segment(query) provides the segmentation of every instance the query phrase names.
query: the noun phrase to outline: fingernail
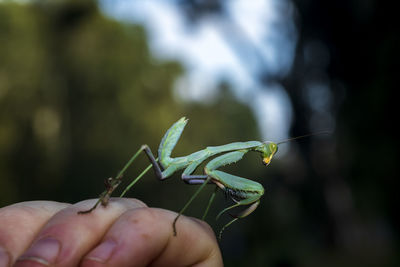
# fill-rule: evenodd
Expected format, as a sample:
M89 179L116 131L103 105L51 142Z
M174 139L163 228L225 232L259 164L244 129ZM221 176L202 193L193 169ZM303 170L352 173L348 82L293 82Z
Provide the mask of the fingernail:
M5 252L7 251L5 250L1 247L0 248L0 266L9 266L10 262L10 257L9 253Z
M117 245L115 241L111 240L106 240L108 241L105 241L98 246L91 252L85 257L85 259L90 260L101 262L106 262L111 256L116 246Z
M57 257L60 251L61 245L59 241L51 237L47 237L39 240L34 243L23 255L19 257L18 261L32 261L40 263L44 265L49 265L55 263Z

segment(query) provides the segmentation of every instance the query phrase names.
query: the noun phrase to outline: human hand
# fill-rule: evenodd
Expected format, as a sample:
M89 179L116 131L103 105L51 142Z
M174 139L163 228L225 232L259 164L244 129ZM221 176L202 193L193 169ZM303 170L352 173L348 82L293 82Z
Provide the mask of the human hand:
M178 236L173 236L172 223L177 214L171 211L154 208L149 208L142 202L136 199L120 198L113 198L106 207L99 207L88 214L77 215L77 211L86 210L92 206L95 200L86 200L73 205L69 204L49 201L37 201L23 202L0 208L0 266L118 266L223 266L221 254L212 229L204 222L197 219L181 216L177 223Z

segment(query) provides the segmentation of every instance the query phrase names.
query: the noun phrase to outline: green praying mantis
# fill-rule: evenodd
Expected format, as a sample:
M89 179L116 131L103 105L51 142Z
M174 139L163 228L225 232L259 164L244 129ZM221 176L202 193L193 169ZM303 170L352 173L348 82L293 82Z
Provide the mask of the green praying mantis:
M111 194L121 182L124 173L142 151L146 154L151 164L131 182L123 192L120 197L124 196L127 191L152 167L158 180L164 180L170 177L178 171L183 170L181 178L186 183L192 185L201 185L195 192L189 200L179 212L172 224L174 236L177 234L176 225L178 219L207 184L215 184L216 188L210 198L202 219L205 218L219 188L234 201L234 204L224 209L217 215L217 219L224 213L231 209L240 206L249 206L238 214L232 215L233 219L223 226L219 233L219 240L224 229L236 221L249 215L257 208L264 193L264 188L260 183L218 170L220 167L238 162L247 153L251 151L261 153L263 164L267 166L277 151L279 144L287 141L276 143L268 141L264 142L257 141L237 142L219 146L210 146L186 156L172 158L171 154L179 139L188 121L184 116L170 127L162 139L158 151L158 158L155 158L151 150L147 145L143 145L132 157L118 174L115 178L108 178L105 183L107 188L100 196L98 200L92 208L88 210L77 212L81 214L88 213L95 209L100 203L104 206L107 205ZM217 156L207 163L204 168L204 174L199 175L194 173L198 166L213 156ZM289 140L305 137L304 136L295 138Z

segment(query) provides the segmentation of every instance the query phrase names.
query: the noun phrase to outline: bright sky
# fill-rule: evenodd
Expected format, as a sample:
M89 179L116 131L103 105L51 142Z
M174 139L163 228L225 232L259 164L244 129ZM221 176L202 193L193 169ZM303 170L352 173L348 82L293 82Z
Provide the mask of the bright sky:
M176 84L176 91L178 96L187 101L210 102L216 93L216 86L223 79L228 81L233 85L234 93L240 101L252 107L257 119L262 136L266 140L279 141L288 137L288 131L292 117L291 102L280 84L272 84L267 87L259 82L256 77L260 69L260 61L270 74L279 74L283 75L289 71L292 64L296 39L294 24L287 16L282 16L282 12L293 14L293 5L287 0L231 0L228 5L228 11L232 20L252 43L258 52L254 53L250 52L248 57L239 57L236 50L230 45L221 30L226 22L218 18L212 17L203 20L193 28L187 28L187 22L175 5L173 0L149 0L145 1L119 0L102 0L101 4L105 13L116 18L142 24L147 30L150 40L150 47L155 56L167 59L179 60L187 69L185 74Z

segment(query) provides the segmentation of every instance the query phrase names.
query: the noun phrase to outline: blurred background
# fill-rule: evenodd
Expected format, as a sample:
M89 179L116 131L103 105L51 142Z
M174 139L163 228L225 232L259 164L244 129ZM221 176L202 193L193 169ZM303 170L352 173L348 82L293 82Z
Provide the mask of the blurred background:
M398 67L399 34L395 21L397 11L382 1L244 0L129 0L96 0L10 1L0 0L0 207L21 201L43 199L70 202L96 197L103 189L103 180L116 174L134 152L145 142L156 152L161 138L170 125L184 115L190 120L174 152L175 156L187 155L210 145L220 145L236 141L263 140L279 141L290 137L330 130L330 135L318 135L281 145L277 155L266 169L257 155L248 154L242 161L225 169L229 172L262 183L266 190L258 210L226 230L220 243L226 266L396 266L400 265L398 199L396 173L398 157L395 123L395 71ZM179 211L197 187L183 184L178 174L161 183L150 173L129 192L129 196L139 198L149 205ZM215 222L215 214L232 202L219 193L207 220L217 232L230 218L226 216ZM188 210L187 215L200 216L214 187L209 186ZM149 163L143 155L126 174L123 187Z

